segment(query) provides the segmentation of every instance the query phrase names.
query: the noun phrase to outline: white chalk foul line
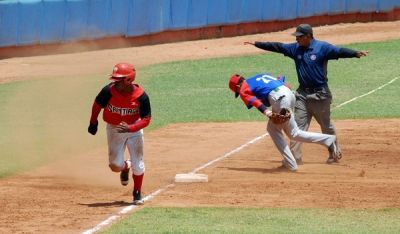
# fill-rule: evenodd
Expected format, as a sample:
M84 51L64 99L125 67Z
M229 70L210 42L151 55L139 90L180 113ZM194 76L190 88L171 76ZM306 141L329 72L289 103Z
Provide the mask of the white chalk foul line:
M220 157L217 158L197 168L190 172L190 173L194 174L203 169L236 153L252 144L253 144L270 134L266 133L262 135L255 138L233 150ZM118 219L123 215L128 213L135 209L136 205L131 205L124 208L115 215L113 215L97 225L93 228L82 233L85 234L91 234L96 232L109 225L113 222ZM334 107L333 109L339 108L358 99L371 94L381 89L399 79L400 77L396 77L391 80L383 85L373 90L344 102ZM173 184L169 184L145 197L143 200L146 201L150 201L155 197L169 188L173 186Z
M98 224L94 227L90 229L83 232L82 234L92 234L111 224L118 219L123 215L128 213L134 210L137 206L133 205L130 205L125 207L116 214L109 217L105 220ZM169 184L160 189L159 189L142 199L145 201L147 201L152 200L154 197L166 190L170 187L174 185L173 184Z
M396 77L391 80L383 85L382 85L377 88L366 93L359 96L353 98L334 107L333 109L339 108L345 105L358 99L371 94L379 90L392 83L398 79L400 78L399 76L397 77Z

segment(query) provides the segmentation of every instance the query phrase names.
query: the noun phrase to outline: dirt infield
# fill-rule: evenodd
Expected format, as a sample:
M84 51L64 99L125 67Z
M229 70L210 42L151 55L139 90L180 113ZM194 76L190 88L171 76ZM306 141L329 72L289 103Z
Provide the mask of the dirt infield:
M156 206L205 206L288 207L367 208L400 207L400 154L400 147L397 142L400 138L400 120L388 120L386 123L378 120L368 120L362 121L347 120L343 121L336 121L339 137L342 141L344 156L340 164L330 165L326 164L327 152L325 148L319 145L304 144L304 164L300 165L298 173L288 172L279 168L282 159L269 137L202 171L209 176L209 183L178 184L160 195L150 204ZM259 128L263 127L264 123L259 123ZM315 125L312 130L318 131Z
M260 141L201 171L209 176L210 183L194 184L177 184L146 204L150 206L199 206L274 207L335 207L358 208L400 207L400 131L400 120L392 119L384 122L377 120L353 120L335 121L344 154L341 164L326 165L327 151L322 146L304 145L304 163L296 174L278 170L281 158L268 136ZM0 233L75 233L87 230L128 205L131 200L131 187L120 187L118 174L114 174L108 169L106 146L84 155L79 155L9 178L0 180ZM0 61L0 69L6 72L0 78L1 83L52 76L56 77L65 76L107 73L116 61L135 59L137 66L174 60L193 59L256 53L261 52L251 47L242 45L243 41L262 40L291 41L290 31L212 40L179 43L62 55L8 59ZM224 154L265 133L265 123L261 122L242 123L240 135L234 127L239 123L176 124L146 133L145 157L147 170L144 183L145 195L173 182L174 174L188 172ZM315 28L316 37L337 44L383 40L400 38L400 21L363 24L346 24ZM373 25L374 33L369 30Z

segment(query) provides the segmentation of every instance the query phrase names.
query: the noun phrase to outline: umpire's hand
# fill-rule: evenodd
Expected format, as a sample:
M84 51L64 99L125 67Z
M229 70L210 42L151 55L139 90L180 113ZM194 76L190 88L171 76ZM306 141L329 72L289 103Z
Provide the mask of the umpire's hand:
M98 122L96 119L96 123L90 123L88 128L88 132L93 135L95 135L97 133L98 127Z
M358 58L362 57L367 56L369 52L367 51L357 51L357 56Z

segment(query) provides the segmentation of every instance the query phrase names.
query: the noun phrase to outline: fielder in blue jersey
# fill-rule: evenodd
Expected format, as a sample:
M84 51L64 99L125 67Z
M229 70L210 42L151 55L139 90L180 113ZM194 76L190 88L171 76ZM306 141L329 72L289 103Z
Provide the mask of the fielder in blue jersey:
M300 24L292 35L296 37L296 42L286 44L278 42L245 42L245 44L250 44L264 50L280 53L294 60L298 78L299 86L296 93L296 98L295 111L296 121L300 129L307 131L310 125L311 119L314 117L321 127L322 133L336 135L336 129L330 117L332 99L332 95L328 86L327 67L328 61L341 58L359 58L367 55L369 53L365 51L357 51L350 49L337 47L326 42L314 39L312 27L307 24ZM292 140L291 145L291 149L298 163L302 163L301 143ZM331 163L338 162L338 158L335 159L331 152L326 162ZM336 145L341 155L340 147L336 140Z
M285 86L285 82L284 78L277 78L268 74L259 74L246 79L242 76L236 74L231 76L229 83L229 88L235 93L235 97L240 96L248 109L252 108L253 106L266 116L271 117L273 112L278 113L284 108L288 109L293 113L295 102L295 97L293 93L289 88ZM315 143L323 145L327 147L334 157L339 157L335 142L337 136L310 132L300 130L297 125L292 113L290 120L281 124L276 124L272 121L268 121L267 130L278 150L283 157L282 166L291 171L297 171L298 167L297 163L284 137L283 132L292 140L302 142Z

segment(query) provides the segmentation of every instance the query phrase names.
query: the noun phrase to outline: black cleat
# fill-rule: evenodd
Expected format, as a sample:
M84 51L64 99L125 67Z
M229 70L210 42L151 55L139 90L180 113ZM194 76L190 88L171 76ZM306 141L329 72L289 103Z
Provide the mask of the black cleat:
M133 192L133 204L136 205L143 205L144 203L144 201L141 196L141 192L138 190L134 191Z
M121 185L125 186L128 185L129 181L129 173L130 169L126 169L128 170L122 171L120 173L120 177Z

